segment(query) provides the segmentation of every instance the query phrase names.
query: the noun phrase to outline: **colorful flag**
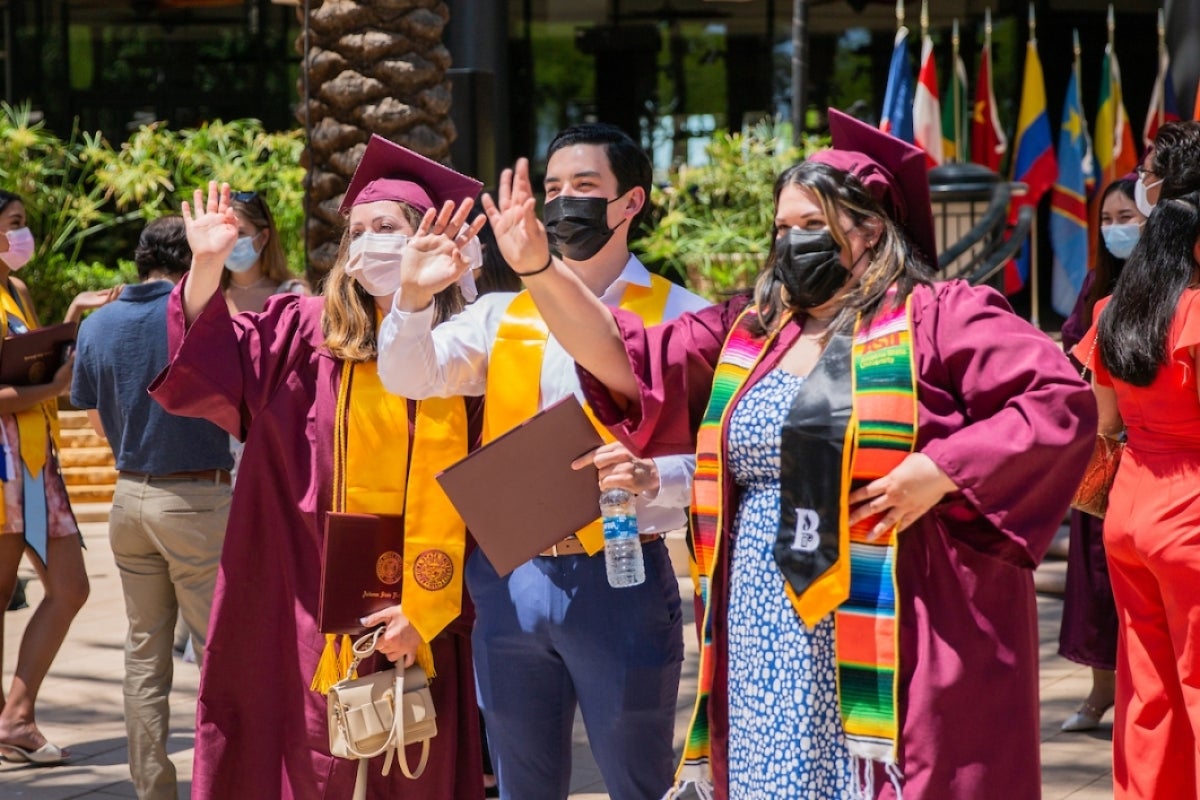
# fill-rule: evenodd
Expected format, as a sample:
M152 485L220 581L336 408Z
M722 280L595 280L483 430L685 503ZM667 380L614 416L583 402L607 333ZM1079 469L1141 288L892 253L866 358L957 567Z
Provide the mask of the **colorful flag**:
M1069 315L1080 292L1089 264L1088 239L1087 177L1091 170L1092 155L1087 142L1087 125L1079 95L1077 76L1079 69L1077 60L1067 86L1057 152L1058 177L1051 191L1049 234L1053 255L1051 304L1056 312L1064 317Z
M1058 171L1047 114L1043 72L1036 46L1036 39L1031 38L1027 45L1022 94L1014 148L1012 180L1026 184L1027 192L1023 197L1015 198L1010 208L1010 214L1014 219L1019 208L1025 205L1035 206L1056 181ZM1018 259L1005 266L1005 291L1010 294L1019 290L1029 277L1029 242Z
M914 142L913 131L913 98L914 94L913 79L908 52L908 29L902 25L897 31L893 53L889 68L887 83L881 116L880 129L910 143Z
M946 101L942 106L942 141L944 160L948 162L963 162L967 160L968 143L965 136L967 116L966 94L967 76L965 65L960 56L956 53L953 58L953 67L945 93Z
M1110 183L1135 169L1138 162L1131 126L1123 102L1119 65L1111 41L1106 47L1101 72L1101 80L1094 138L1094 143L1099 172L1099 187L1101 191Z
M927 167L931 168L940 165L943 161L943 152L941 122L941 111L939 99L933 43L931 38L927 33L922 40L922 49L920 66L913 104L913 128L915 144L925 151Z
M1143 143L1148 146L1153 142L1160 125L1166 122L1178 121L1180 118L1170 66L1170 57L1165 47L1160 47L1159 68L1152 91L1143 132Z
M990 30L988 30L980 57L980 64L975 93L971 123L970 157L973 162L987 167L996 173L1000 171L1001 161L1008 147L1008 143L1004 130L999 121L991 74L991 47Z

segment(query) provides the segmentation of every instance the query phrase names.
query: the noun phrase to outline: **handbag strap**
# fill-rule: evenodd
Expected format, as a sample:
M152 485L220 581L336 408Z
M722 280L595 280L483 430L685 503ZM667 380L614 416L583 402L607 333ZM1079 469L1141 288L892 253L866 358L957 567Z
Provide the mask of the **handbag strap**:
M354 800L365 800L367 759L386 754L381 775L388 776L394 756L406 778L415 780L423 774L427 765L431 747L429 738L422 741L422 753L416 768L410 768L404 746L404 669L395 670L396 677L393 685L394 705L392 729L386 743L373 753L359 752L347 740L347 751L359 760L358 774L356 779ZM347 674L352 674L362 661L374 653L378 641L384 630L383 625L356 640L352 645L353 661Z

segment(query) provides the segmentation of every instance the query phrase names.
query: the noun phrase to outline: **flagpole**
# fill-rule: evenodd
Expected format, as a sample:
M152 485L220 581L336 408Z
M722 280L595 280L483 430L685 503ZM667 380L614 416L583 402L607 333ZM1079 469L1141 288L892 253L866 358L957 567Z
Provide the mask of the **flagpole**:
M1157 21L1159 68L1161 72L1163 62L1167 55L1165 32L1164 10L1160 6L1158 10ZM1158 97L1157 104L1154 110L1159 128L1163 124L1165 116L1165 100L1167 91L1174 91L1174 87L1168 85L1164 75L1163 90Z
M958 19L954 18L952 28L952 54L950 87L951 91L951 101L954 124L955 147L953 159L954 162L962 162L960 155L964 146L961 115L961 96L966 90L965 84L956 91L955 86L957 85L960 41Z
M1040 329L1039 314L1040 294L1039 289L1038 225L1037 224L1039 202L1033 209L1033 216L1030 228L1030 254L1031 324ZM1036 49L1036 25L1034 5L1031 1L1028 13L1029 39Z

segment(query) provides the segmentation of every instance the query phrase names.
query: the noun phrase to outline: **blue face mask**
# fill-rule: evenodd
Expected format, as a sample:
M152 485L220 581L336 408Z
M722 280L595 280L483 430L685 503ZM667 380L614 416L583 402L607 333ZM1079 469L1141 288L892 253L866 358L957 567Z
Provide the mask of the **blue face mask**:
M1122 260L1127 259L1139 240L1141 231L1141 223L1126 223L1122 224L1101 225L1101 233L1105 246L1114 257Z
M253 244L253 236L240 236L226 260L224 266L232 272L239 273L247 271L258 261L259 255Z

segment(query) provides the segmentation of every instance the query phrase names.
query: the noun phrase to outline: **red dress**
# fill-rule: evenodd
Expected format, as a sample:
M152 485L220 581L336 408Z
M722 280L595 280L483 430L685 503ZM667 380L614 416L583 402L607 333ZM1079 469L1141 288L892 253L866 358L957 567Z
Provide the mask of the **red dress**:
M1129 440L1111 492L1103 533L1119 620L1116 699L1113 740L1115 798L1194 799L1198 797L1197 742L1200 738L1200 605L1200 400L1194 350L1200 343L1200 291L1188 289L1182 294L1168 335L1167 360L1149 386L1137 387L1111 376L1097 357L1093 359L1097 384L1113 387ZM1096 330L1095 326L1074 351L1084 359L1089 355Z

